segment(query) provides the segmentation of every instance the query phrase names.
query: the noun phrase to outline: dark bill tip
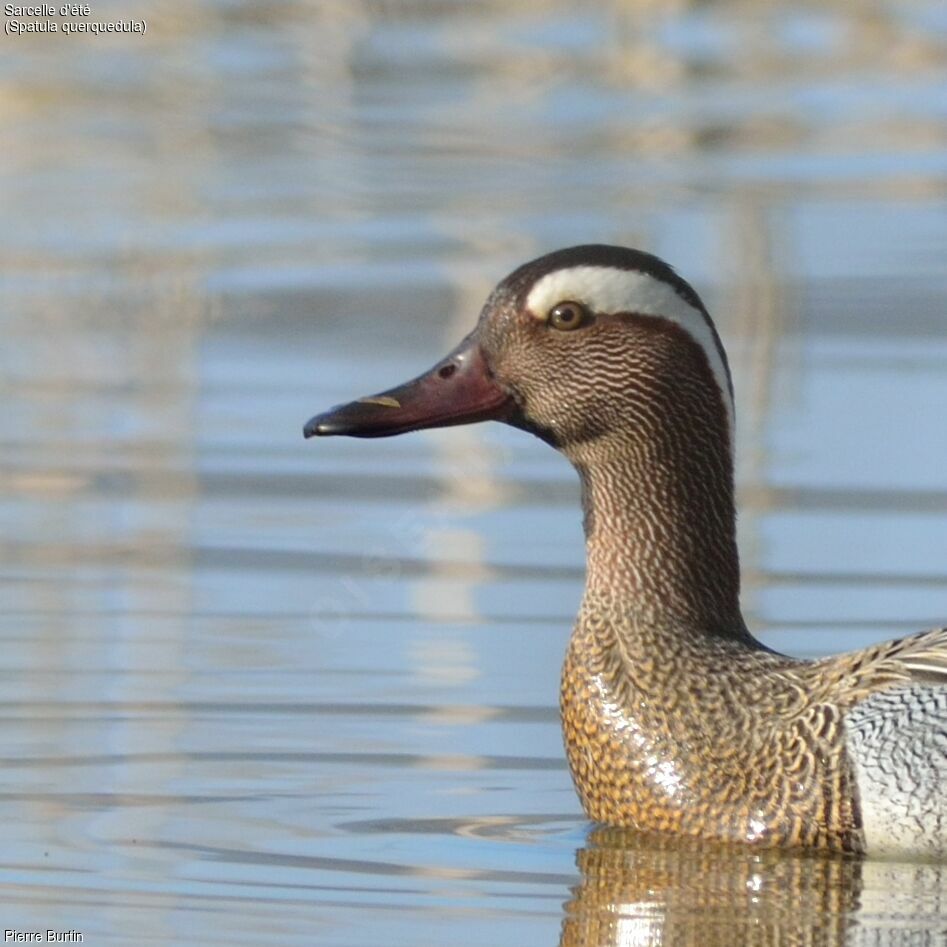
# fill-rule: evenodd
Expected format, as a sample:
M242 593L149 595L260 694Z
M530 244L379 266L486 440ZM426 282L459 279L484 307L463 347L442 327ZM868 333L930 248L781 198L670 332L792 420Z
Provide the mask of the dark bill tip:
M384 412L379 413L378 408L391 407L381 397L361 399L355 402L338 406L311 418L304 426L303 433L306 439L316 436L374 436L387 433Z
M346 433L345 425L331 419L331 415L329 413L315 416L308 421L303 428L303 434L306 439L316 436L321 436L342 435Z

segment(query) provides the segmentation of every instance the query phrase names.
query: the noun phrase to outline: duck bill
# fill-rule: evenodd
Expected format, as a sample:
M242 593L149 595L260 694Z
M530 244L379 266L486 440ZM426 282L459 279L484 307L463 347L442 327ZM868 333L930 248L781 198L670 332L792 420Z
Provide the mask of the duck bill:
M384 437L422 429L459 425L494 419L503 421L513 410L512 398L494 378L475 336L471 335L452 352L428 372L398 387L339 406L311 418L304 427L304 437L342 435L365 438Z

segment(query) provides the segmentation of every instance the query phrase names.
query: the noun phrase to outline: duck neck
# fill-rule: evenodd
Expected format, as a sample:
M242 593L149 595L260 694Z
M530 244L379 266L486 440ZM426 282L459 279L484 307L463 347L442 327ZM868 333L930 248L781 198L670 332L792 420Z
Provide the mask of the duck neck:
M751 641L739 609L739 567L736 540L732 456L728 438L696 424L694 429L665 436L662 431L595 442L572 458L581 476L587 556L586 606L617 612L634 627L688 629L697 634Z

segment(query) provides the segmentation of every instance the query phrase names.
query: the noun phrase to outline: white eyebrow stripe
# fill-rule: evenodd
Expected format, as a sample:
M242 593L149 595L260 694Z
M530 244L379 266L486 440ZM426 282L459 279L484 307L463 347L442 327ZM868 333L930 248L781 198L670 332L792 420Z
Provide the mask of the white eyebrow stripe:
M545 320L550 310L558 303L568 300L582 303L592 312L603 314L631 313L665 318L683 328L704 351L727 408L731 441L735 432L735 413L727 369L707 317L678 294L670 285L640 270L626 270L613 267L584 265L552 271L535 282L526 299L526 306L537 319Z

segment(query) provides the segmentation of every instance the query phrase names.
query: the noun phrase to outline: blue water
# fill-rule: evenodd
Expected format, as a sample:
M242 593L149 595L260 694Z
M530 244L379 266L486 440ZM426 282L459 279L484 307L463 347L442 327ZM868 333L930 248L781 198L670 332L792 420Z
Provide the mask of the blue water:
M947 270L947 16L936 2L752 8L729 2L680 9L576 2L331 4L167 3L152 6L94 3L93 19L146 18L146 36L4 36L0 70L0 282L0 438L0 742L0 894L4 929L82 931L87 944L646 944L941 944L947 936L947 881L936 866L691 850L593 831L584 820L564 765L556 706L559 668L584 575L577 484L566 462L526 435L491 424L376 442L303 443L300 426L316 410L415 376L467 333L491 284L533 254L586 239L628 243L665 255L705 296L730 353L737 393L744 606L752 628L772 646L797 654L826 654L947 622Z

